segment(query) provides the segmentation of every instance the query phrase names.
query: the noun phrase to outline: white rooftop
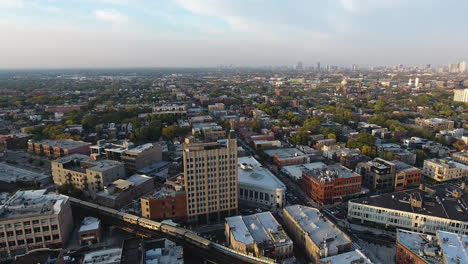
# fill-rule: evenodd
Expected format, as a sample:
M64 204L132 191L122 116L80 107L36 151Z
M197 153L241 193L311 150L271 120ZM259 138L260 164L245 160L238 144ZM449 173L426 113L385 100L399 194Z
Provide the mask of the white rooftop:
M230 227L235 240L244 243L242 244L250 245L254 243L254 240L250 233L241 216L233 216L235 217L230 217L226 218L226 222Z
M437 231L437 235L439 240L438 243L441 248L442 254L444 261L443 263L450 264L468 264L468 235L459 235L459 234L442 231Z
M11 183L18 181L37 181L41 182L48 181L49 177L51 176L35 172L29 171L24 169L11 166L4 163L0 163L0 181Z
M0 220L3 218L15 218L36 216L43 215L50 215L57 214L61 211L63 203L65 203L68 199L68 197L63 195L59 195L52 193L47 195L47 190L43 189L44 190L36 190L18 191L4 204L0 206Z
M145 264L183 264L183 248L180 246L178 246L173 242L169 240L165 239L164 244L164 248L155 248L146 250L145 255Z
M284 184L274 175L267 169L262 167L260 163L252 156L246 157L238 157L238 178L239 184L249 184L249 185L273 188L277 188L281 189L286 188Z
M100 220L98 218L90 217L85 217L82 222L80 227L79 232L93 230L98 229L100 224Z
M356 249L356 250L329 257L321 259L320 260L321 262L333 264L348 264L352 263L367 264L372 264L373 262L368 258L360 251Z
M101 250L90 252L85 255L83 260L83 264L109 264L120 263L121 251L123 250L119 248L112 248L110 249Z
M296 179L301 179L302 177L302 171L306 169L312 170L315 169L322 169L328 167L322 162L315 162L313 163L309 163L297 165L284 166L281 170L283 171L290 176Z
M152 148L153 148L154 145L151 143L147 143L142 145L141 145L137 147L130 149L125 152L130 153L132 153L139 154L143 152Z
M319 209L298 205L289 206L284 208L299 224L302 229L309 234L310 237L315 244L321 247L325 242L328 248L329 255L337 254L339 246L348 244L352 244L350 238L344 234L341 230L320 213Z

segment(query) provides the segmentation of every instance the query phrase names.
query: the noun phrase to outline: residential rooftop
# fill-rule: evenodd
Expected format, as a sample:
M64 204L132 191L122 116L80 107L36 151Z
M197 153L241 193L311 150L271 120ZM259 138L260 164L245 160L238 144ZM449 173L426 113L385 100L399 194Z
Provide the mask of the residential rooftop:
M100 225L100 221L98 218L92 217L85 217L83 220L79 229L79 232L93 230L98 229Z
M350 178L360 176L359 174L339 164L333 164L335 165L330 165L324 168L309 169L305 169L304 172L308 175L322 182L330 182L334 180L334 179L343 178Z
M264 151L268 156L272 157L276 155L278 155L279 158L284 160L287 159L291 159L300 156L306 156L302 151L296 148L277 148L279 149L274 149L264 150Z
M73 149L80 148L86 146L91 146L91 143L89 143L81 141L77 141L68 139L60 140L52 140L46 139L48 140L43 140L39 141L31 140L29 141L35 144L46 145L52 147L57 147L63 149Z
M139 154L150 149L154 147L154 144L152 143L148 143L141 145L127 150L126 153L137 154Z
M55 162L63 164L66 169L75 170L75 171L84 172L87 170L97 171L102 172L115 167L119 166L123 166L123 164L117 161L109 160L102 160L96 161L89 158L90 157L85 155L79 154L74 154L62 157L53 161Z
M327 164L326 166L323 162L312 162L314 163L309 163L297 165L294 165L284 166L281 170L290 176L296 179L301 179L303 170L308 170L321 169L326 168Z

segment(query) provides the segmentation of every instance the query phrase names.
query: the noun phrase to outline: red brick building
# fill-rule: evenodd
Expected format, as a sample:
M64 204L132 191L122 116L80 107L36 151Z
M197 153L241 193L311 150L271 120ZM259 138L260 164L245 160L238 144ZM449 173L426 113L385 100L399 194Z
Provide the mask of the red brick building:
M180 174L168 180L164 186L146 197L141 198L141 202L142 216L153 220L160 221L170 219L180 223L187 221L187 208L186 195Z
M304 170L302 177L302 186L307 195L320 204L332 203L345 197L352 196L361 193L362 180L362 176L338 164L334 165L331 165L324 169Z
M56 159L57 158L73 154L79 154L90 155L90 148L91 144L82 141L66 140L47 140L39 141L29 140L27 144L28 144L28 152L33 153L40 155L44 155L47 157Z

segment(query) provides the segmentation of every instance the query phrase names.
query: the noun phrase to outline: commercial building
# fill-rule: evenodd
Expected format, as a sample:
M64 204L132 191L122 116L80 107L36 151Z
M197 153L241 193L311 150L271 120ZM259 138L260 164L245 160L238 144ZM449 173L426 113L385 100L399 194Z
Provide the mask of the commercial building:
M31 184L35 183L39 183L43 186L52 182L50 175L35 172L12 166L5 163L0 163L0 182L9 183L19 183L26 184L31 183Z
M468 166L460 163L458 163L448 159L431 159L424 161L423 171L423 175L438 182L443 182L462 178L468 176Z
M457 102L462 102L467 103L468 101L468 88L464 88L466 89L454 89L454 101Z
M286 190L286 186L275 176L267 169L262 167L260 163L252 156L238 158L239 202L249 204L249 205L261 207L273 210L281 209L283 207L283 203L285 199Z
M468 197L464 183L460 186L456 186L452 184L443 184L430 187L420 186L420 188L356 199L348 202L348 220L355 223L365 225L370 225L374 227L391 228L401 228L412 231L426 233L435 234L438 230L458 233L461 234L468 234Z
M238 194L237 143L236 139L228 139L226 145L217 142L203 143L192 142L193 138L187 138L183 146L184 182L187 195L187 203L188 221L192 222L207 223L216 222L228 216L236 215L238 208Z
M81 154L88 155L90 152L90 148L91 144L86 142L70 140L47 140L39 141L29 140L27 144L28 144L28 152L33 153L40 155L44 155L49 158L53 158L53 159L64 156L74 154Z
M381 193L386 192L393 191L395 183L395 164L391 162L378 158L374 159L374 160L366 162L358 163L355 169L356 172L362 175L362 182L364 187L369 188L371 192Z
M362 193L362 176L339 164L330 165L325 168L321 168L309 170L307 169L303 170L302 183L302 187L307 195L320 204L332 203L339 200Z
M48 193L46 190L29 190L27 191L18 191L4 204L0 206L0 250L2 257L23 254L32 249L47 247L52 248L59 248L66 243L73 229L73 221L71 209L67 196Z
M410 165L400 161L395 160L391 162L395 165L395 180L394 191L401 191L406 189L418 187L421 182L422 175L422 171L419 169Z
M360 250L356 249L356 250L344 253L329 257L324 258L319 260L318 264L373 264L373 263L368 257L363 254Z
M225 138L226 137L226 133L225 129L216 123L194 123L196 124L192 124L192 134L195 135L199 135L203 137L206 140L216 141L216 140Z
M299 205L294 205L283 208L283 219L285 227L295 244L295 247L304 250L308 258L317 263L320 259L336 255L350 251L352 247L352 240L336 226L324 216L321 213L318 209Z
M225 219L225 227L226 243L232 248L245 254L252 254L257 257L263 256L276 259L285 259L293 256L293 243L281 226L269 211L252 215L229 217Z
M468 263L468 249L467 251L468 236L449 232L437 231L435 236L429 235L423 235L419 233L399 229L397 230L396 245L396 264L433 264L444 263L442 264Z
M186 193L184 188L183 175L178 175L166 181L165 185L151 193L141 198L141 210L142 216L153 220L160 221L170 219L180 223L186 222L187 218L187 206Z
M51 171L53 180L55 185L69 184L82 191L87 195L91 196L94 198L97 192L104 190L104 187L110 184L114 181L125 177L125 172L124 165L118 161L104 160L96 161L92 160L87 156L79 154L74 154L60 158L51 162Z
M126 179L118 179L114 181L110 185L104 186L104 190L97 193L95 200L98 204L109 207L118 209L136 199L150 192L154 189L154 179L145 175L135 174Z
M303 152L296 148L278 148L280 149L276 149L264 150L265 154L269 156L272 160L278 167L282 167L290 165L296 165L300 164L309 163L310 162L310 158L305 154Z
M78 241L80 245L86 245L97 244L101 242L101 223L99 219L92 217L85 217L82 222L80 227L78 231Z
M454 127L454 121L449 120L441 118L434 118L424 119L419 118L415 119L415 124L431 131L435 131L453 129Z

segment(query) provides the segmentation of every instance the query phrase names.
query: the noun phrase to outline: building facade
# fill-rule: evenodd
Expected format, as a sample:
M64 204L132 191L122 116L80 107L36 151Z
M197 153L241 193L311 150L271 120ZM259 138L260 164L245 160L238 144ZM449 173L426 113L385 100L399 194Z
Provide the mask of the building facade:
M302 187L307 195L320 204L331 203L335 202L347 197L360 194L362 187L362 176L338 164L334 165L330 165L321 169L303 170L302 181Z
M423 175L438 182L443 182L458 179L467 176L468 170L468 166L449 160L445 159L431 159L424 161L423 171Z
M403 162L396 160L391 162L395 165L395 180L394 191L401 191L406 189L418 187L421 182L422 175L422 171L419 169Z
M44 247L59 248L66 243L73 229L73 221L71 209L67 196L52 194L48 194L46 190L31 190L29 191L18 191L4 204L0 206L0 250L2 258L25 253L30 250Z
M226 146L217 142L205 143L194 143L189 137L183 147L184 179L187 203L188 221L191 222L206 223L217 222L228 216L236 215L238 208L238 186L237 153L237 140L228 138Z
M374 159L374 160L357 164L355 171L361 175L362 177L363 186L369 188L371 192L380 193L388 192L393 191L395 183L395 164L391 162L378 158Z
M91 144L86 142L70 140L47 140L39 141L29 140L27 144L28 144L28 152L33 153L39 155L43 155L49 158L55 159L61 157L73 154L81 154L88 155L90 152L90 148Z
M123 164L117 161L105 160L96 161L92 160L87 156L79 154L72 154L74 155L65 156L51 162L51 171L54 184L60 186L65 184L69 184L78 189L83 191L85 194L95 198L97 192L104 190L104 187L110 184L114 181L125 177L125 169Z

